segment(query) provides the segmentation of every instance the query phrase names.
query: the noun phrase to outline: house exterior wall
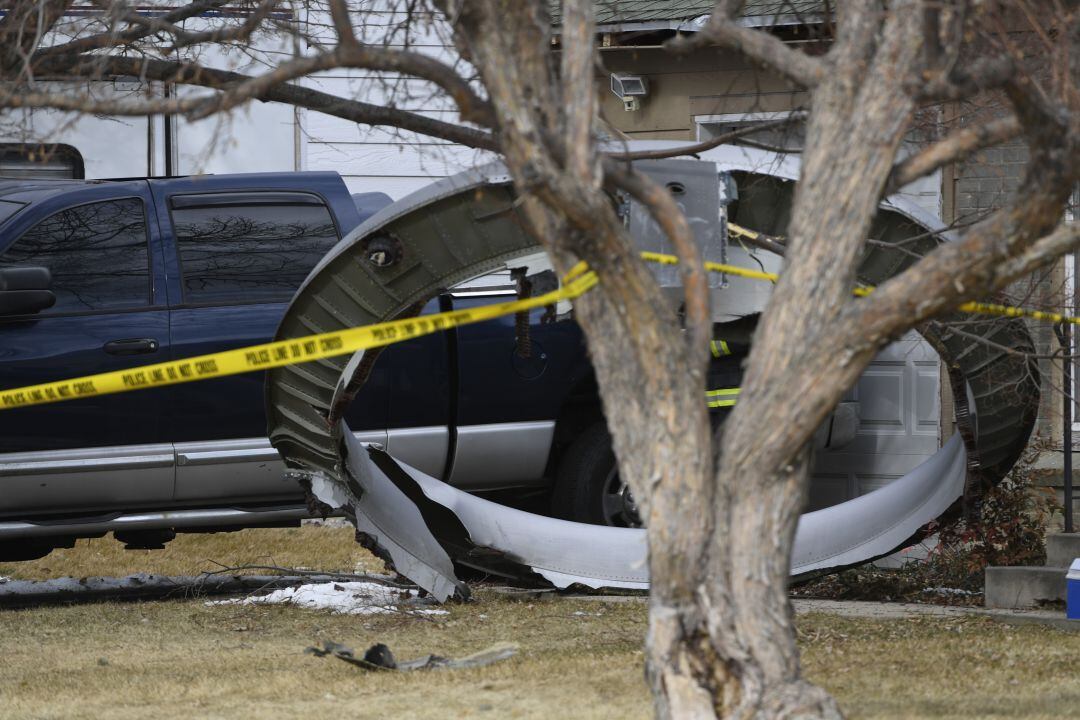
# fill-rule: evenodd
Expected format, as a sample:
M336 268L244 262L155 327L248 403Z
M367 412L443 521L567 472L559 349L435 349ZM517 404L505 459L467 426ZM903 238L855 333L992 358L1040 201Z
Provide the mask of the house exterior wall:
M608 73L629 73L644 76L649 83L649 95L642 101L640 110L629 112L624 110L622 101L609 91L601 90L601 111L609 123L632 139L697 140L697 129L694 118L715 115L792 111L804 106L806 98L785 80L748 63L741 57L719 48L705 48L683 56L673 56L658 47L619 47L602 49L601 56L606 73L597 76L603 89L609 86Z
M951 167L945 176L943 190L945 200L943 219L961 229L981 219L1014 199L1019 190L1028 157L1028 149L1023 139L1019 138L976 153ZM1005 291L1004 301L1026 307L1059 312L1069 304L1066 292L1065 262L1059 261L1049 268L1015 283ZM1062 435L1061 365L1046 358L1039 358L1038 364L1043 390L1035 436L1060 448ZM983 96L962 104L952 104L945 109L945 130L986 122L1002 115L1006 106L1006 100L999 96ZM1029 327L1040 355L1051 354L1060 347L1052 326L1044 322L1030 322Z
M329 170L341 173L352 192L383 191L397 199L438 179L491 159L489 155L401 131L365 127L320 113L295 109L283 104L251 102L226 115L192 122L182 117L120 118L83 117L55 111L0 112L0 143L62 143L74 147L83 157L87 178L173 174L177 175L296 170ZM345 69L326 72L298 81L312 88L376 104L382 102L454 122L459 120L451 101L431 84L392 75ZM365 6L356 29L362 38L401 48L407 44L411 50L453 62L458 60L445 25L406 22L405 0L378 0ZM213 47L204 49L197 60L211 67L258 74L293 51L289 37L261 34L244 53L224 53ZM332 39L332 24L324 13L303 8L290 17L309 40ZM162 98L164 88L158 83L141 84L104 81L89 83L94 94L107 97L133 93ZM198 17L184 22L185 29L195 33L208 26ZM180 87L179 94L203 94L203 90Z
M1021 138L977 153L947 169L943 178L943 219L961 228L989 214L1014 198L1019 190L1029 150ZM1060 351L1060 344L1050 323L1030 321L1028 326L1036 345L1038 371L1042 387L1039 415L1033 432L1032 443L1041 448L1034 465L1034 482L1053 493L1059 503L1064 503L1063 486L1063 460L1064 438L1062 383L1063 363L1044 357ZM1005 300L1022 306L1058 312L1068 312L1072 302L1065 260L1059 260L1050 267L1012 285L1005 293ZM984 122L1002 114L1006 102L1001 97L980 97L962 106L955 104L945 107L945 127L950 128ZM1080 458L1074 457L1074 485L1080 485ZM1059 530L1063 523L1059 516L1050 519L1050 526ZM1074 514L1080 514L1080 497L1074 497ZM1079 431L1075 436L1072 449L1075 453ZM1076 420L1078 406L1075 402L1073 413ZM1073 378L1078 377L1074 367Z

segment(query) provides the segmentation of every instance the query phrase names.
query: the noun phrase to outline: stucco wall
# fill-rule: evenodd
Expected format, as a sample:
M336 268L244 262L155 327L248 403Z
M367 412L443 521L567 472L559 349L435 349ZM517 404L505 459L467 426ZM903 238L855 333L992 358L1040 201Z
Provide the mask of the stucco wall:
M683 56L674 56L659 48L607 48L600 53L606 72L597 79L606 87L609 83L608 74L624 72L644 76L649 86L649 95L642 101L640 111L625 112L621 99L609 91L602 93L602 113L614 127L633 138L694 140L698 138L694 117L750 113L790 111L804 106L806 97L783 79L748 63L741 57L720 49L708 48Z

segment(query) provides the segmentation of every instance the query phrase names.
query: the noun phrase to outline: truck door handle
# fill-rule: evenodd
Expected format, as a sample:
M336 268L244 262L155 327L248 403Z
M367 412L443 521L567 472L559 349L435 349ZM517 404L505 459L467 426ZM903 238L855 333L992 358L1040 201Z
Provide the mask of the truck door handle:
M127 355L144 354L156 352L159 348L159 344L157 340L148 338L132 338L128 339L121 339L110 341L104 344L103 348L106 353L113 355Z

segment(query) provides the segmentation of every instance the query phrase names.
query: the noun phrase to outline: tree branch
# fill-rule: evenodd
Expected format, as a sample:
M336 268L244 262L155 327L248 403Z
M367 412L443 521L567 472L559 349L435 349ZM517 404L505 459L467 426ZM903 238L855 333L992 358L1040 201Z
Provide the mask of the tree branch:
M1012 59L1005 56L990 58L981 58L965 68L955 68L951 73L936 76L920 86L913 88L913 95L921 103L964 100L985 91L1000 88L1016 75L1016 66Z
M263 98L272 86L323 70L334 68L349 68L400 73L429 81L443 90L454 100L464 121L491 127L493 120L490 104L476 93L466 80L451 67L432 57L412 51L360 44L346 41L329 52L294 59L282 63L263 75L251 76L232 73L233 80L228 86L220 85L216 88L223 91L221 97L177 100L166 109L153 112L186 113L196 120L218 111L226 111L252 98ZM34 56L34 66L38 71L47 70L60 74L77 66L107 65L114 57L83 54L62 54L46 49ZM115 114L140 114L117 109ZM103 68L98 76L107 75ZM84 70L80 76L88 77ZM48 107L59 107L50 103Z
M845 321L839 325L852 337L833 338L841 347L850 342L852 347L886 338L936 315L1001 289L1027 271L1044 265L1058 256L1045 253L1066 250L1075 244L1076 227L1070 226L1051 232L1059 223L1071 189L1080 177L1080 142L1066 133L1055 134L1046 127L1063 128L1052 120L1030 134L1032 158L1028 166L1024 183L1011 203L974 226L958 241L944 244L878 288L870 296L851 303L844 311Z
M563 33L564 43L560 58L561 72L561 86L566 127L563 140L564 165L567 171L598 187L602 180L594 148L593 124L596 112L596 95L593 56L595 28L593 0L563 0Z
M180 49L204 44L217 43L233 43L248 40L277 7L281 0L264 0L255 10L251 12L241 25L234 27L220 27L201 33L192 33L185 31L170 21L162 31L173 35L176 39L172 47L163 49L166 55L174 53Z
M345 0L329 0L330 11L336 34L340 45L345 46L352 50L358 49L360 44L355 35L349 18L348 7Z
M139 27L130 29L120 33L112 32L104 32L38 50L36 57L70 55L107 47L121 47L144 38L155 32L155 27L149 24L145 24ZM176 9L157 19L161 23L172 25L198 15L208 10L216 9L227 4L231 0L203 0Z
M1025 252L999 265L998 273L1007 283L1037 270L1052 262L1062 255L1080 249L1080 222L1063 222L1056 230L1034 242Z
M68 9L72 0L19 0L8 7L0 22L0 77L18 74L17 70L24 66L32 59L34 52L43 38Z
M479 149L498 150L492 133L456 124L442 121L399 109L347 99L290 83L282 83L265 89L253 99L289 104L364 124L395 127ZM50 58L44 69L93 80L106 75L126 75L148 80L166 81L220 90L229 88L253 78L244 74L202 67L194 64L179 64L166 61L118 57L78 56L74 58ZM207 102L207 98L142 100L135 103L125 100L96 101L68 94L11 92L0 88L0 107L47 107L78 112L112 115L143 115L159 113L182 113L198 104Z
M300 58L280 64L268 73L243 80L224 91L222 98L212 105L192 113L195 119L217 112L226 111L252 98L261 97L273 86L323 70L338 68L349 68L401 73L429 81L443 90L454 100L464 121L489 126L493 120L490 104L476 93L463 78L449 66L436 59L419 53L347 42L328 53Z
M884 195L890 195L906 185L950 163L963 158L978 150L1005 142L1019 136L1022 130L1021 125L1015 115L1011 115L954 132L942 140L925 148L895 165L887 182Z
M752 60L775 70L799 85L808 88L814 87L825 77L826 65L820 58L813 57L792 48L770 33L741 26L735 22L734 17L743 7L742 0L719 0L704 27L692 36L678 36L666 42L664 48L673 53L684 54L711 43L717 44L742 53Z
M794 123L804 121L805 113L794 113L790 117L779 120L758 124L750 125L722 134L712 139L695 144L660 150L638 151L607 154L614 159L624 161L631 161L647 159L660 159L698 154L740 138L760 131L784 127Z
M928 70L933 70L941 67L944 50L941 41L941 7L933 3L926 3L923 8L923 38L925 65Z

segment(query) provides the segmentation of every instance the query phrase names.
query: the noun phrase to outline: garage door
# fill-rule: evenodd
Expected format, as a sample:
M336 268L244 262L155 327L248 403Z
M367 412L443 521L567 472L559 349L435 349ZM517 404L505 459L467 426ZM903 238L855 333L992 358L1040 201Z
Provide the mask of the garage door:
M849 500L877 489L909 472L938 450L940 409L939 378L940 368L937 353L918 334L912 333L884 350L874 359L845 399L859 403L859 425L855 439L843 448L818 454L810 490L809 509L814 510Z

